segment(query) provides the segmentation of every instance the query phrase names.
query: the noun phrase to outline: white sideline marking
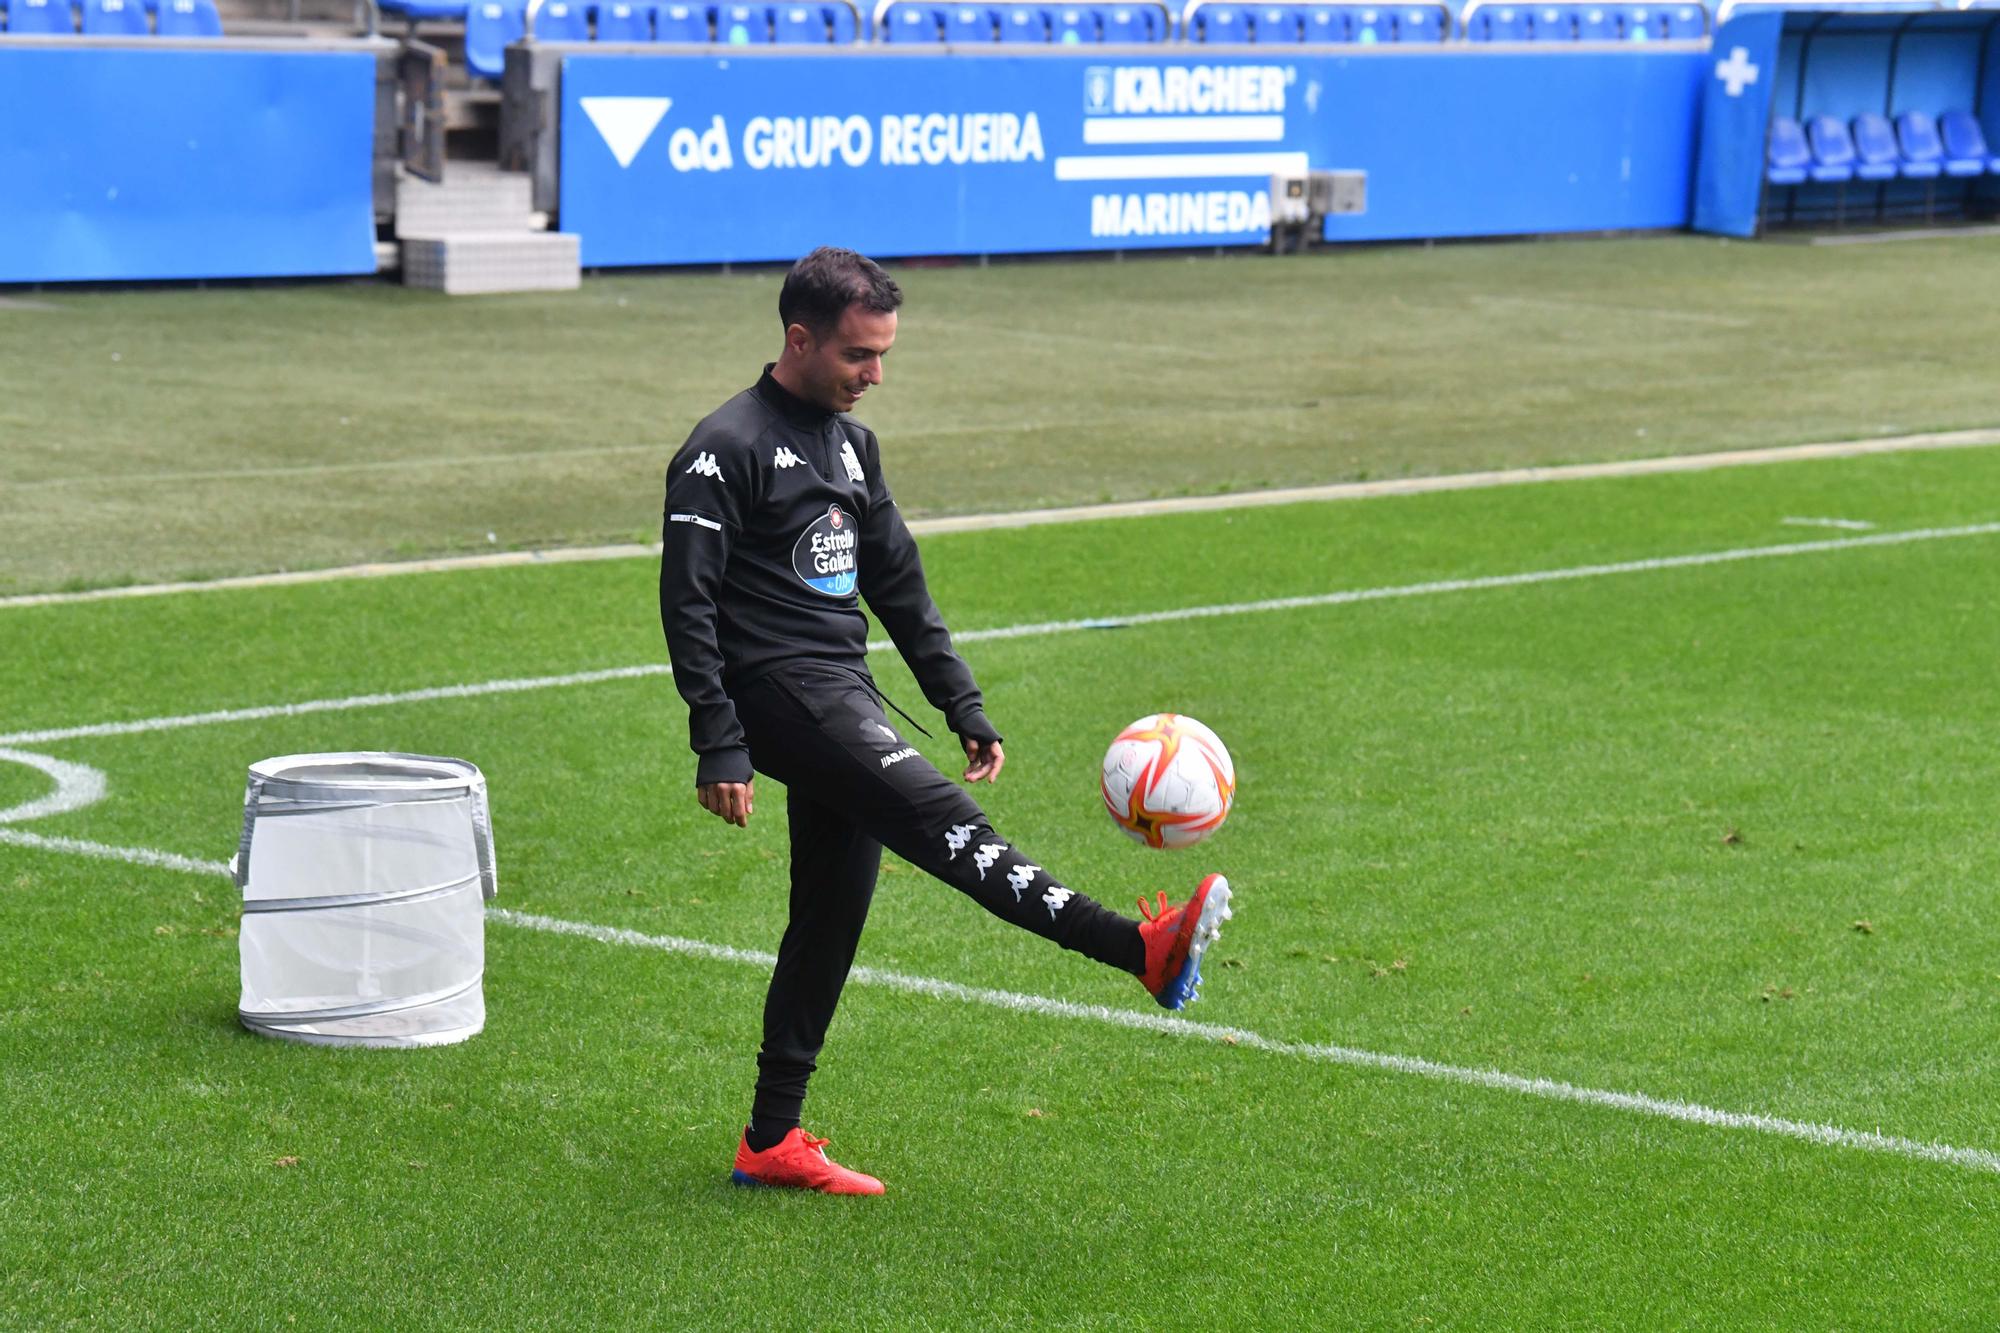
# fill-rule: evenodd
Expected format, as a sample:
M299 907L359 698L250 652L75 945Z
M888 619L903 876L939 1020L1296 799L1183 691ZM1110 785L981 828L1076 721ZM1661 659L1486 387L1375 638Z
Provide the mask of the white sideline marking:
M563 675L427 688L395 693L380 693L319 700L20 733L0 738L0 744L30 744L72 739L146 733L192 727L445 699L453 699L672 674L667 664L648 664Z
M1551 583L1863 548L2000 534L2000 522L1953 527L1912 530L1511 574L1430 582L1074 620L1030 623L963 632L952 637L958 643L1037 637L1082 630L1115 628ZM548 688L671 674L668 664L643 664L597 671L375 694L0 735L0 745L34 744L80 738L144 733L210 724ZM871 652L893 648L889 640L870 640Z
M1828 517L1803 517L1790 516L1780 519L1781 525L1831 528L1858 531L1872 531L1878 526L1872 522Z
M1227 494L922 519L909 523L914 534L924 535L1317 502L1367 499L1554 482L1641 476L1918 451L1984 447L2000 444L2000 430L1982 429L1673 456L1616 462L1501 470ZM325 569L231 577L206 581L137 585L57 593L23 594L0 598L0 610L148 596L267 587L408 574L455 572L544 564L658 557L659 543L632 543L363 564ZM653 446L617 446L622 451Z
M87 857L176 870L192 873L213 874L233 878L226 863L205 861L150 849L120 847L77 839L39 835L12 828L0 827L0 843Z
M1325 1063L1380 1070L1542 1098L1598 1106L1713 1127L1751 1130L1831 1146L1852 1148L2000 1173L2000 1153L1757 1114L1727 1111L1695 1103L1581 1087L1569 1083L1328 1044L1298 1043L1269 1038L1245 1029L1192 1021L1156 1013L1082 1004L857 966L849 975L853 983L1050 1017L1087 1020L1127 1028L1238 1046ZM519 927L712 960L769 967L776 963L774 954L576 922L489 907L488 919Z
M1056 1018L1073 1019L1240 1047L1322 1063L1385 1071L1497 1091L1607 1108L1716 1128L1748 1130L1815 1143L1951 1165L2000 1174L2000 1153L1753 1113L1733 1112L1690 1102L1578 1086L1569 1083L1330 1044L1297 1043L1267 1037L1247 1029L1192 1021L1157 1013L1083 1004L859 966L849 976L854 984ZM514 927L736 964L770 968L777 961L771 953L489 907L488 920ZM117 847L74 839L42 837L0 827L0 843L230 878L228 864L146 849Z

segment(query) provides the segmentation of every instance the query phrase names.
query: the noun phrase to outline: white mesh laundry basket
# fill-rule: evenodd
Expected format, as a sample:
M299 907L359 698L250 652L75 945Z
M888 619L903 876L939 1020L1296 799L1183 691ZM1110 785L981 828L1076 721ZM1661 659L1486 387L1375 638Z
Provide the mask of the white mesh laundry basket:
M483 903L497 892L485 780L477 767L462 760L380 752L285 755L250 767L241 844L232 866L242 894L240 1020L255 1033L317 1044L404 1047L445 1044L470 1038L483 1028Z

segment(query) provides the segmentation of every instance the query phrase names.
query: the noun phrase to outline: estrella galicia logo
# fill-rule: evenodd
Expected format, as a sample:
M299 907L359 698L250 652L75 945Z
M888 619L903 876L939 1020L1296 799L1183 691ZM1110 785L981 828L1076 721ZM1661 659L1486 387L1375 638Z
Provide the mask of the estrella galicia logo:
M793 562L795 571L805 583L816 591L829 596L846 596L855 593L858 579L858 523L835 503L802 532L794 547Z
M1112 103L1112 79L1110 67L1092 66L1086 68L1084 75L1085 85L1085 113L1091 115L1110 113Z

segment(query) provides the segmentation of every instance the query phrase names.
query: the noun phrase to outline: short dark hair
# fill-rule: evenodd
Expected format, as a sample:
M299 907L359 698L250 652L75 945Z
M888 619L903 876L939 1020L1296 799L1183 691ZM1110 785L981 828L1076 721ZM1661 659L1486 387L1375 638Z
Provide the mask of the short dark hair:
M797 261L788 272L779 296L779 313L785 328L799 323L821 338L837 326L848 306L858 304L866 310L878 313L895 312L903 302L901 288L878 264L853 250L821 246Z

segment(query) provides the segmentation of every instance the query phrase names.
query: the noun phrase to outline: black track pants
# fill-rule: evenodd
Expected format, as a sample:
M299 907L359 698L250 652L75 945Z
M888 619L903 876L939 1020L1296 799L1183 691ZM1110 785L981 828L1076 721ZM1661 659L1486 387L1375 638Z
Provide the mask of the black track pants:
M968 895L994 915L1099 961L1138 974L1145 958L1136 923L1063 886L998 835L971 796L904 741L865 682L840 669L796 665L780 668L737 690L734 700L756 771L787 785L791 842L790 917L766 1000L754 1118L773 1123L795 1122L853 958L875 887L882 846Z

